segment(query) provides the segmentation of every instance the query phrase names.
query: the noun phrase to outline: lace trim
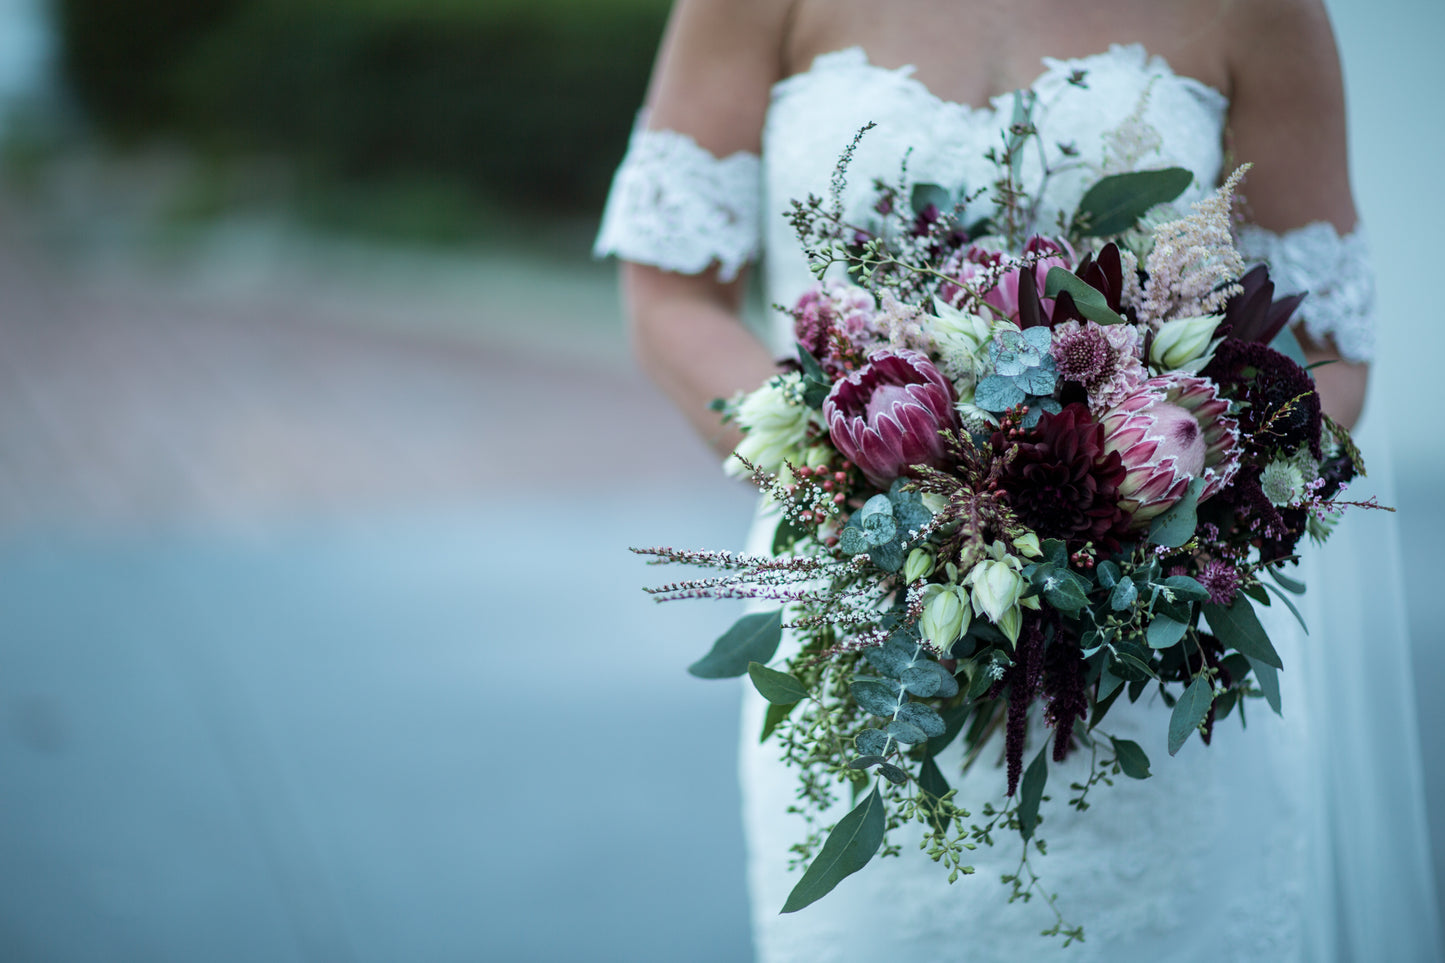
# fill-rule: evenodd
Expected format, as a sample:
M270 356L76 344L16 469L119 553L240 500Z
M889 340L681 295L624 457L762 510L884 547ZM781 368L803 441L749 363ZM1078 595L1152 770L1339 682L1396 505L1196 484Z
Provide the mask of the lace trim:
M1369 243L1362 225L1342 236L1327 222L1316 222L1280 235L1249 224L1239 229L1238 249L1248 262L1266 261L1278 294L1309 292L1299 311L1306 331L1316 339L1331 337L1345 360L1364 363L1373 359L1375 350L1374 277L1369 261Z
M613 182L593 251L595 257L614 256L680 273L700 274L716 261L720 280L734 280L743 265L757 258L761 242L761 164L758 155L742 151L720 159L701 147L692 137L676 131L648 129L640 119Z

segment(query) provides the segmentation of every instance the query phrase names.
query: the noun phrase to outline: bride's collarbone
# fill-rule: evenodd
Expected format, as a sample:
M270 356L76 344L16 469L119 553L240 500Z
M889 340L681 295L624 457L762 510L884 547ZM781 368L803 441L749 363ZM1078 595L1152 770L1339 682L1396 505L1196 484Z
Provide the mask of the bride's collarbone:
M1027 87L1038 78L1043 59L1074 60L1097 56L1115 45L1139 44L1151 55L1163 57L1173 71L1221 90L1228 89L1227 35L1222 29L1219 0L1099 0L1083 5L1074 0L973 0L961 3L944 0L892 0L885 6L869 0L798 0L786 54L788 73L806 71L818 55L853 47L863 48L872 64L885 68L912 67L918 80L943 100L980 106L1003 94Z

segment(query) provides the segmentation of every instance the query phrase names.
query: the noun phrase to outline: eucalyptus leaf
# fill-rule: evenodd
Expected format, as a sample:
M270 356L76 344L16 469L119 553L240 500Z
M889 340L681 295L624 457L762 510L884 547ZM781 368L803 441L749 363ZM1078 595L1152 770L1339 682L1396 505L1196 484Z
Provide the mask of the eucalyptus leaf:
M933 663L926 663L919 665L911 666L904 671L901 677L901 681L911 695L922 698L927 698L936 695L942 684L941 672L946 675L941 669L937 672L933 671Z
M918 780L919 787L924 795L923 804L934 817L935 830L946 833L951 820L950 816L938 813L938 801L950 791L950 787L934 759L933 755L929 754L923 757Z
M1171 756L1176 754L1192 733L1196 731L1206 718L1213 698L1212 686L1206 677L1200 676L1193 681L1176 703L1171 715L1168 734L1168 751Z
M897 720L906 722L919 728L929 737L937 737L943 735L946 729L945 721L936 710L929 706L918 702L911 702L902 706L897 713Z
M897 710L900 703L900 694L896 689L881 682L865 680L850 682L850 689L855 700L861 708L873 715L891 718Z
M1304 631L1308 636L1309 632L1307 625L1298 609L1290 598L1282 591L1274 586L1267 583L1261 583L1269 590L1275 594L1286 606L1294 616Z
M1206 602L1202 607L1203 613L1213 633L1228 647L1233 648L1253 661L1263 662L1276 668L1283 668L1282 662L1247 599L1238 596L1229 608Z
M763 728L759 740L760 744L764 742L789 714L796 703L787 705L769 704L766 711Z
M1015 385L1031 395L1045 396L1053 392L1057 382L1057 371L1052 362L1052 358L1045 358L1048 363L1028 368L1014 379Z
M1250 664L1267 702L1275 713L1282 716L1282 702L1278 675L1278 671L1275 667L1257 659L1249 658Z
M856 555L870 550L870 545L865 534L859 527L848 525L843 528L840 534L838 547L841 552L848 555Z
M873 754L871 755L861 755L850 760L847 765L849 769L862 770L866 770L872 766L880 764L886 761L882 755Z
M1088 600L1076 577L1069 577L1070 573L1064 572L1047 580L1042 590L1042 594L1047 602L1059 611L1072 615L1088 605Z
M896 785L904 785L907 781L907 773L899 767L889 763L884 763L878 767L878 774L889 780L892 783Z
M1122 573L1117 564L1106 560L1098 565L1096 573L1099 584L1106 589L1111 589L1118 583Z
M1013 383L1012 379L996 375L991 375L979 381L976 387L974 403L979 407L991 412L1003 412L1023 402L1027 396L1026 392Z
M1209 591L1195 579L1184 575L1167 576L1160 584L1168 588L1177 596L1189 601L1198 602L1209 601Z
M883 755L887 750L888 736L883 730L872 728L865 728L855 736L854 743L859 752L866 755Z
M883 840L885 825L884 805L879 789L875 786L874 790L835 826L821 849L787 899L782 909L783 913L795 912L809 905L827 894L843 879L863 868L874 856Z
M770 612L749 614L742 617L725 633L717 639L709 653L688 668L688 672L696 677L710 679L739 677L748 671L749 663L769 661L775 653L781 639L782 609Z
M908 643L898 644L891 640L883 645L864 649L863 656L875 670L891 678L899 678L913 663L917 645Z
M931 756L936 756L949 746L958 735L970 715L972 707L969 703L965 702L944 710L942 714L945 724L945 730L942 735L930 739L927 748L927 753Z
M1046 560L1058 567L1066 567L1068 560L1067 543L1060 539L1044 539L1041 544L1041 549Z
M906 557L899 541L895 539L880 545L876 545L869 548L868 552L870 560L874 565L886 572L897 572L903 567Z
M1151 620L1146 631L1146 639L1149 646L1155 649L1163 649L1175 645L1182 639L1187 628L1186 624L1163 615L1156 615Z
M1204 478L1196 478L1191 481L1185 494L1180 500L1152 521L1147 540L1161 546L1175 548L1183 546L1193 535L1197 526L1196 508L1205 484Z
M791 705L807 697L808 693L806 687L790 674L775 670L756 662L751 662L748 667L748 672L755 688L768 702L777 705Z
M888 733L895 741L907 745L916 745L927 741L929 735L916 725L900 718L892 720L888 725Z
M1026 842L1030 840L1039 822L1039 809L1047 778L1047 765L1046 754L1049 745L1045 744L1027 768L1023 776L1017 813L1022 837Z
M1149 778L1151 774L1149 770L1150 762L1147 755L1139 745L1133 741L1122 739L1115 739L1111 737L1117 760L1124 774L1130 778L1139 779Z
M1081 199L1074 217L1075 228L1085 237L1108 237L1124 233L1135 226L1139 219L1152 207L1175 200L1190 186L1194 178L1192 173L1184 168L1173 167L1160 170L1132 172L1105 177L1089 188Z
M881 546L893 540L897 534L897 525L890 510L887 514L877 513L863 518L861 528L870 546Z
M1306 587L1304 583L1284 575L1278 565L1270 565L1265 569L1278 585L1290 592L1297 595L1302 595L1306 593Z
M1257 583L1250 585L1243 586L1239 589L1241 593L1262 605L1267 607L1271 605L1271 600L1269 594L1265 589L1262 584Z
M1112 672L1106 664L1101 672L1099 681L1098 698L1101 702L1107 699L1119 689L1125 681Z
M1131 579L1124 578L1117 581L1110 595L1110 607L1115 611L1125 611L1134 605L1138 597L1138 588Z

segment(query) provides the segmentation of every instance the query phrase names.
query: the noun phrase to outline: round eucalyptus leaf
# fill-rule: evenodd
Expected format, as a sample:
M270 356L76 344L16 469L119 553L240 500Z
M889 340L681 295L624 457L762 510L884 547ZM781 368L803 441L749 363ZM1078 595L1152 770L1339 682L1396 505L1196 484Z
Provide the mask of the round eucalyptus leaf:
M871 714L891 718L898 709L901 699L905 697L895 688L882 682L866 680L850 682L850 690L855 700L862 709Z
M897 719L889 723L888 732L896 741L907 745L915 745L927 741L928 735L919 727L909 722Z
M907 775L905 771L894 765L888 763L884 763L878 767L878 773L891 782L896 785L904 785L907 781Z
M906 722L920 729L929 737L935 737L943 734L946 728L944 721L940 715L931 707L922 703L911 702L902 706L898 711L895 721Z
M934 671L934 662L911 666L901 673L901 681L911 695L924 698L935 696L942 685L942 680L939 673Z
M856 735L854 741L859 753L866 755L883 755L887 749L888 737L883 730L872 728L865 728Z
M861 770L885 762L885 758L881 755L873 754L859 756L849 761L848 768Z

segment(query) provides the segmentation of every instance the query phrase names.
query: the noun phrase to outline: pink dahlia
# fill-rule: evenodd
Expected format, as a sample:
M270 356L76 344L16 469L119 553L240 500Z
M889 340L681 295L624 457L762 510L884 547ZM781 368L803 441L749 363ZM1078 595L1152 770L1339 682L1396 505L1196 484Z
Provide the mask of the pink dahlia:
M1200 499L1201 503L1229 483L1240 468L1240 438L1237 423L1227 415L1228 403L1209 379L1179 375L1167 375L1145 381L1104 414L1105 449L1119 453L1127 473L1119 488L1122 508L1131 513L1130 528L1137 531L1180 499L1194 477L1206 480Z
M922 352L902 349L877 351L866 365L837 383L824 401L823 414L833 445L860 468L871 484L883 489L914 465L942 466L946 453L939 431L956 427L953 386Z

